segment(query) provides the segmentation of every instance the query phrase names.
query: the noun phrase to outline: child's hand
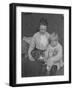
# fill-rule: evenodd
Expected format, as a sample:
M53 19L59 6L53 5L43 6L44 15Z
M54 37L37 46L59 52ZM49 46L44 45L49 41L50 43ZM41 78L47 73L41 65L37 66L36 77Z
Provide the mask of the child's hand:
M48 66L52 66L53 65L53 61L49 58L46 62Z

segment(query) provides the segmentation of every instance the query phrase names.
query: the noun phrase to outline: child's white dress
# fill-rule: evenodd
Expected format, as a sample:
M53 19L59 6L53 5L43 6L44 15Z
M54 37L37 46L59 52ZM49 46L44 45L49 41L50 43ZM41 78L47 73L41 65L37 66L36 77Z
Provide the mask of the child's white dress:
M62 50L62 46L58 43L55 47L51 47L53 46L49 45L45 53L46 58L48 55L47 61L46 59L47 69L49 72L50 70L53 65L57 65L57 70L59 70L63 65L63 55L61 54L63 54ZM51 62L52 60L52 64Z

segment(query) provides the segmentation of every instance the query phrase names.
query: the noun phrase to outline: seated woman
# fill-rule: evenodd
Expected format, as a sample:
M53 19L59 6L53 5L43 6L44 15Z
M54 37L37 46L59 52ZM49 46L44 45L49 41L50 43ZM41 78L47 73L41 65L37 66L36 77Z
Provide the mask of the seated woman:
M45 19L41 19L40 22L40 26L39 30L40 28L39 32L35 33L32 38L33 39L27 40L27 38L25 38L23 39L27 41L27 43L30 43L28 50L28 57L25 64L28 64L24 66L27 66L24 68L28 68L29 69L25 71L28 73L26 76L37 76L44 75L45 69L47 68L43 68L43 63L40 62L45 60L43 59L44 57L44 53L47 48L48 44L49 44L48 40L50 36L48 32L46 31L47 29L47 23Z
M47 50L45 52L45 61L47 65L47 68L48 72L51 72L49 73L55 75L57 70L59 70L63 65L63 60L62 56L63 58L62 51L62 46L58 41L58 35L54 33L51 35L51 41L49 45L48 46ZM54 68L53 69L53 67L54 67ZM52 70L53 70L53 71L52 72Z

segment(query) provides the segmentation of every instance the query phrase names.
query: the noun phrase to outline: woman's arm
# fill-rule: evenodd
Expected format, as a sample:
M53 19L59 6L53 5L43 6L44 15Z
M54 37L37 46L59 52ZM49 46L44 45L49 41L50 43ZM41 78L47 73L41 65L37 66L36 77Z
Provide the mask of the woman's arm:
M33 35L31 42L29 46L28 53L29 59L32 61L34 61L34 59L31 54L31 53L35 46L35 37Z
M28 37L24 36L23 39L25 42L26 42L30 45L32 38L33 37Z

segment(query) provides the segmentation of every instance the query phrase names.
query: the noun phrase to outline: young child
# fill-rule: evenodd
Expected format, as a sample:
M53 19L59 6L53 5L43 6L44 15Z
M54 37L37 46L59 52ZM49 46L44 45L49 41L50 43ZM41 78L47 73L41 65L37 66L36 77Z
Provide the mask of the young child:
M54 64L55 65L57 66L57 70L59 70L63 65L63 55L61 54L63 54L62 50L62 46L61 45L58 41L58 35L54 33L51 35L51 41L49 45L48 46L47 50L45 52L45 61L47 65L47 69L49 72L51 68Z

